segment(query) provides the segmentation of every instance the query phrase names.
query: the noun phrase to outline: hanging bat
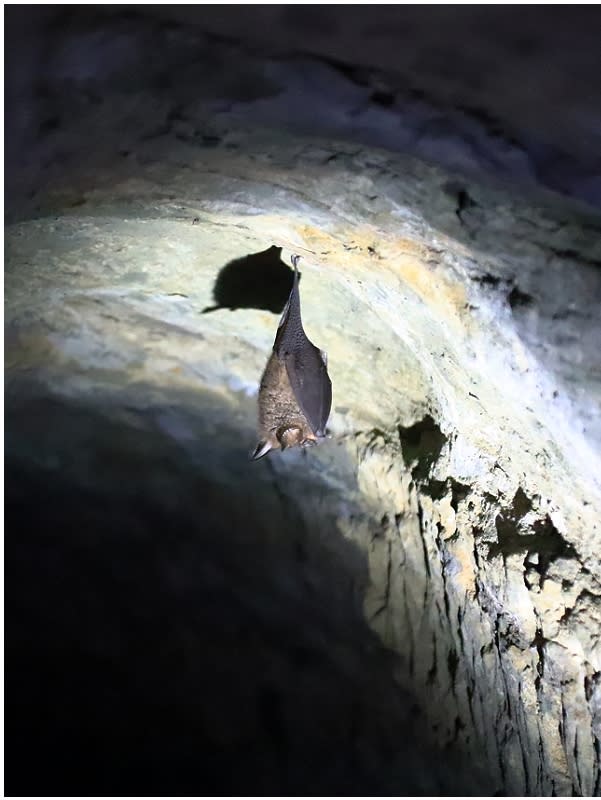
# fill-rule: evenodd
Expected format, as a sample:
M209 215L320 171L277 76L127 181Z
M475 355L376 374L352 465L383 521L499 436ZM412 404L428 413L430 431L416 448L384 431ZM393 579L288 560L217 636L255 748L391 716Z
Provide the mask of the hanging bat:
M300 257L295 255L291 259L295 272L293 286L278 327L272 353L261 379L258 402L259 406L259 442L251 458L256 461L273 449L284 449L296 446L306 447L314 445L326 435L326 424L331 410L332 396L331 382L327 370L327 357L325 352L319 350L306 336L301 319L298 262Z

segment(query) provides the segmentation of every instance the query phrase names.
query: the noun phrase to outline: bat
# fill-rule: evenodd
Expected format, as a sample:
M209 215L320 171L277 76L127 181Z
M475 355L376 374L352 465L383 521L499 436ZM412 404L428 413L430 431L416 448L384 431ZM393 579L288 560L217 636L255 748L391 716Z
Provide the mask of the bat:
M326 436L326 426L332 404L332 388L327 369L327 356L309 340L302 325L300 303L298 262L301 256L294 255L291 260L295 271L293 286L278 327L271 355L261 379L258 399L259 411L259 441L251 458L256 461L273 449L284 449L296 446L306 447L314 445Z

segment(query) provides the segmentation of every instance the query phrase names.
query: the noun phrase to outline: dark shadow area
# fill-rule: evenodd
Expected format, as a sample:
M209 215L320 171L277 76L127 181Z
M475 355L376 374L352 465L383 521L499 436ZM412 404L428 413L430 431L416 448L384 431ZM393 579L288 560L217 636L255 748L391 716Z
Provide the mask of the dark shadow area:
M6 786L8 794L79 795L480 794L472 770L457 770L457 754L439 752L428 743L412 699L395 681L395 660L365 623L360 605L366 572L365 556L336 530L335 509L340 497L322 484L309 459L300 459L294 485L280 478L269 464L248 465L245 434L220 424L231 413L214 402L214 419L196 424L201 462L155 425L156 416L104 404L97 407L59 398L30 396L10 390L7 407L6 502Z
M407 428L399 425L399 435L405 466L410 469L414 480L422 482L428 478L433 465L439 459L443 446L447 443L447 438L441 431L437 421L433 419L431 415L427 415L421 420Z
M281 259L282 248L274 245L262 252L251 254L229 262L220 271L213 290L215 305L204 309L203 313L225 308L232 310L243 308L255 308L278 313L282 312L292 288L294 273Z

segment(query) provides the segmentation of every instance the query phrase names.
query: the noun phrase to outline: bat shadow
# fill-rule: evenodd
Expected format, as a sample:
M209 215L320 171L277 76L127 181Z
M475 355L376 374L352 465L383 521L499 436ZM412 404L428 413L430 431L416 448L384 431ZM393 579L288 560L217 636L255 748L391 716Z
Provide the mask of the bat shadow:
M275 313L281 313L291 292L294 276L294 271L281 260L282 247L272 246L263 251L249 254L228 262L219 272L213 290L214 305L206 307L202 313L207 313L220 309L228 309L233 310L247 308L266 310Z

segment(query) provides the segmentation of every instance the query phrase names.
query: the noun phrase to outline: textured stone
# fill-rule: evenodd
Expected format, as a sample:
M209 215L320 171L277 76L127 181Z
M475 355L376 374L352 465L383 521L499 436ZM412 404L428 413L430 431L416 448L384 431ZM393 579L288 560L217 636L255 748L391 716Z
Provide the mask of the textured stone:
M601 255L598 219L546 194L521 199L486 183L462 183L475 205L459 216L447 173L406 156L253 126L242 114L222 112L206 124L211 106L181 91L185 122L197 132L192 140L179 124L146 138L165 96L146 97L132 154L117 163L104 152L83 165L54 163L52 179L14 213L6 232L5 327L8 493L16 529L31 484L54 525L55 548L47 544L43 517L33 539L8 538L8 561L16 569L7 606L35 630L46 650L43 590L29 606L17 588L38 578L49 594L50 617L67 619L55 641L69 641L70 597L44 578L44 559L59 561L83 597L87 591L73 577L89 557L109 566L93 583L100 598L137 563L126 552L148 536L149 520L161 519L157 543L146 542L161 580L150 601L152 620L162 619L161 591L175 604L163 678L183 675L170 653L186 653L184 704L199 688L192 679L208 646L208 664L229 665L218 691L194 705L190 725L202 718L207 752L225 752L224 764L248 747L257 730L270 730L272 751L244 756L271 789L297 787L301 743L319 728L319 769L303 788L328 793L358 785L364 791L425 793L590 794L599 793L601 569L599 552L601 405L600 337ZM279 318L274 310L216 303L216 280L226 264L278 246L284 260L301 253L303 319L308 335L327 350L334 395L330 440L307 454L284 453L252 465L246 459L255 442L256 392ZM440 770L403 736L417 725L406 710L414 701L423 711L423 742L467 756L475 770L459 777L440 755ZM112 657L121 649L120 632L90 613L99 628L84 635L85 646ZM96 124L93 106L71 124L73 142ZM237 646L253 652L247 683L236 673ZM169 525L176 527L177 557L170 551ZM364 620L395 656L389 660ZM177 707L176 689L163 700Z

